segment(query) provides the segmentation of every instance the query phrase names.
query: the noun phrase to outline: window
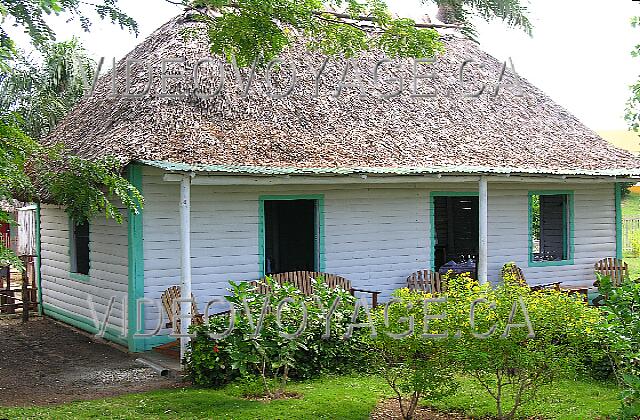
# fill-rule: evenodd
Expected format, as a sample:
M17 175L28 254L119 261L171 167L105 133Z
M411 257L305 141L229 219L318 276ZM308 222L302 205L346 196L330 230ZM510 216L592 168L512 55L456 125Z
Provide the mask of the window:
M84 275L89 275L90 260L89 255L89 223L86 222L78 224L73 221L71 223L72 230L71 235L71 250L70 254L71 260L71 272L74 273Z
M571 252L572 236L572 222L571 217L572 195L568 193L553 193L541 192L539 193L530 193L529 197L530 217L530 228L529 232L530 248L530 262L543 264L550 263L569 262L572 258Z

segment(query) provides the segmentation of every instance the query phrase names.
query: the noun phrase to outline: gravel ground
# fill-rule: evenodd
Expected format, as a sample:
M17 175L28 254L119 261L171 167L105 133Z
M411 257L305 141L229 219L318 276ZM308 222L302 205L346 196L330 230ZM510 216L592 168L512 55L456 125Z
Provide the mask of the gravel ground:
M137 356L128 354L108 345L93 341L88 337L48 319L36 318L24 324L17 320L0 320L0 406L20 406L56 404L73 401L100 398L128 393L183 386L180 380L161 377L152 370L134 362Z

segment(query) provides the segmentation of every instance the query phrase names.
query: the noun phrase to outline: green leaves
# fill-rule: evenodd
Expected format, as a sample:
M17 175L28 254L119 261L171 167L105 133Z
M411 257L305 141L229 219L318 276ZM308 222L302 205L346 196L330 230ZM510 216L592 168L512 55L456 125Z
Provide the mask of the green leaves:
M139 191L120 175L120 163L114 159L108 158L95 161L89 161L73 156L58 155L50 161L41 163L40 168L42 172L42 182L52 201L64 206L68 214L79 224L103 213L106 218L122 223L123 217L117 202L121 203L121 207L132 211L137 214L143 203L143 198ZM53 168L64 168L60 171Z
M224 55L230 62L233 56L241 68L254 64L263 65L277 56L300 34L310 40L307 46L324 54L354 57L359 53L374 48L380 48L392 57L430 57L442 49L437 32L430 29L417 29L412 19L395 19L391 15L384 0L332 0L324 2L319 0L240 0L233 2L218 0L198 0L191 3L193 7L214 9L218 16L212 17L205 11L200 11L196 18L207 24L211 53ZM330 12L331 8L343 9L344 13Z
M522 0L423 0L423 3L431 2L435 3L440 7L440 11L450 19L450 23L457 23L462 25L462 32L474 40L477 35L477 32L472 22L473 17L478 17L488 22L496 19L500 20L508 26L521 29L531 36L533 27L528 17L528 11L526 6L522 5Z
M84 94L84 80L91 80L95 72L95 63L89 58L76 38L69 41L49 44L42 48L43 61L36 63L29 57L20 53L11 61L12 71L0 80L0 108L0 112L7 117L13 117L16 124L27 134L33 138L40 139L46 136ZM7 110L12 110L12 114L6 114Z
M41 50L56 39L54 32L46 21L47 16L66 13L70 20L77 18L83 30L89 31L92 21L85 13L87 7L91 7L100 19L107 20L133 32L138 35L138 23L123 12L119 7L116 0L105 0L95 3L78 0L0 0L0 17L11 16L15 21L17 26L22 27L30 39L34 47ZM15 43L4 30L0 27L0 71L8 71L9 67L7 63L16 53Z
M415 27L415 22L410 19L397 19L391 21L387 29L377 40L377 46L384 51L392 58L399 57L428 58L444 52L444 45L439 40L439 33L433 29L419 29Z
M626 103L625 118L631 130L638 131L640 130L640 79L637 82L630 86L631 95ZM630 54L636 58L640 57L640 44L636 44ZM640 16L635 16L631 18L631 26L636 29L640 24Z

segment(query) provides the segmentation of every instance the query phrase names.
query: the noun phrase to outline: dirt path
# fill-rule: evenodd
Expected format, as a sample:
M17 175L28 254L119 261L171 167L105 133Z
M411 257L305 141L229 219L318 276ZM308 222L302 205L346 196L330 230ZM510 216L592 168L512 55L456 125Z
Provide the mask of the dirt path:
M57 404L65 402L105 397L183 385L180 380L162 378L153 371L134 362L136 357L104 344L94 342L87 337L48 319L35 319L25 324L17 320L0 320L0 406L16 406Z

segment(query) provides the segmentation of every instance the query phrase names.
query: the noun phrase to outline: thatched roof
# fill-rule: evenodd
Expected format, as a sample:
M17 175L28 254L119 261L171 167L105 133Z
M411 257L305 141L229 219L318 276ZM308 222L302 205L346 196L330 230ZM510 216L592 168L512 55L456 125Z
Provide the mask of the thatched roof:
M404 76L405 93L393 99L382 100L369 94L361 96L356 88L344 88L339 98L331 96L341 78L346 62L331 58L321 79L318 98L312 97L315 85L310 67L317 71L322 65L324 57L307 51L302 40L282 55L284 62L295 63L299 76L294 92L285 99L270 98L264 71L259 69L248 98L243 98L230 66L226 66L224 89L219 96L206 100L197 98L191 75L196 61L210 56L203 30L187 36L184 29L202 28L184 15L169 21L134 49L126 58L152 61L155 77L148 94L139 99L113 97L111 73L101 77L93 96L81 100L47 140L64 143L80 156L91 158L114 155L126 164L133 161L181 163L183 168L206 165L224 173L225 168L268 168L296 173L310 171L348 173L364 167L384 172L413 173L441 168L449 172L482 172L563 173L621 175L640 174L640 162L631 154L613 147L538 89L519 77L524 95L518 98L516 89L502 89L496 97L486 93L475 99L464 98L462 93L474 91L484 82L491 93L502 69L502 63L481 50L475 43L452 36L444 36L446 52L433 67L437 80L420 80L420 92L437 92L437 98L412 98L408 92L412 84L413 63L404 59L396 71L385 65L380 74L383 80L399 74ZM182 81L169 81L170 92L187 92L187 99L160 98L160 59L184 57L187 77ZM372 51L357 59L365 84L373 90L373 67L381 54ZM132 92L143 92L147 83L147 73L134 65ZM273 85L281 89L289 83L289 71L286 64L274 78ZM459 81L459 67L466 58L476 60L467 69L468 79L463 87ZM125 91L125 60L117 65L117 85L120 92ZM390 82L383 88L389 92L396 86ZM428 71L428 66L419 66L420 74ZM508 74L504 82L513 81L515 76ZM346 78L354 80L351 69ZM208 79L213 86L217 83L213 77Z

